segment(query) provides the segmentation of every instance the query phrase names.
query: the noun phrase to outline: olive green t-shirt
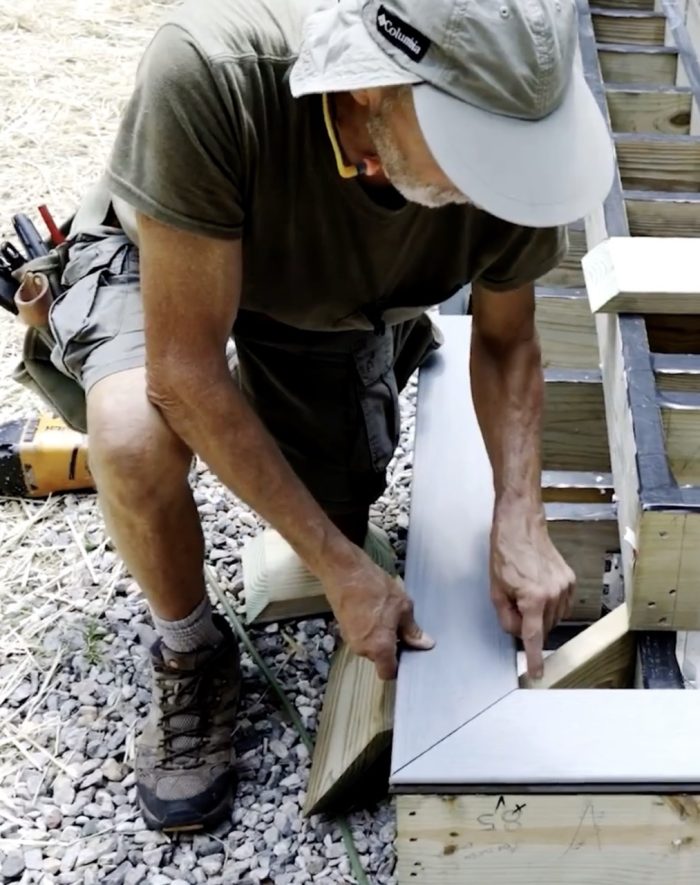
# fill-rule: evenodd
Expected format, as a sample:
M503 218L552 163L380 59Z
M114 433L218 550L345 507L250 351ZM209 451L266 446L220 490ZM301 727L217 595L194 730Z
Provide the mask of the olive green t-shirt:
M135 88L122 120L108 170L110 190L130 207L176 228L221 238L242 238L243 260L241 306L299 328L323 330L366 328L407 319L444 300L467 282L478 280L492 290L508 290L536 279L557 264L565 251L565 231L514 226L470 205L431 209L408 203L393 209L379 204L357 180L340 178L324 122L320 95L293 99L288 81L300 42L303 19L316 0L186 0L159 29L140 63ZM192 292L193 303L207 294Z

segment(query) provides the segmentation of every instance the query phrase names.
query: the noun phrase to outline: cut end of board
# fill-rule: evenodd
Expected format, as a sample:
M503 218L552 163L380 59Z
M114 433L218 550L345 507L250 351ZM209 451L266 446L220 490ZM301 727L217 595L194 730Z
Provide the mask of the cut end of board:
M268 528L245 544L242 556L242 562L246 616L248 623L264 623L292 618L311 617L329 613L330 609L321 582L313 575L286 541L275 530ZM374 562L390 574L395 575L395 554L387 535L382 529L370 523L364 549Z
M391 744L396 683L379 680L372 661L353 654L347 646L341 646L334 656L322 712L304 809L305 815L337 813L379 797L376 790L386 792L389 769L388 755Z
M700 312L700 244L696 238L675 237L612 237L596 245L581 261L592 313L692 314Z

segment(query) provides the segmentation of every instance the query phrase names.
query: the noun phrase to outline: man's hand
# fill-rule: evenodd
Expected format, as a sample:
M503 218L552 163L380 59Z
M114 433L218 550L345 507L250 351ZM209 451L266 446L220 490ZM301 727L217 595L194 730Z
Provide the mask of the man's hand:
M379 678L386 680L394 679L397 671L397 646L400 641L412 649L430 650L435 642L419 627L414 618L413 603L404 590L400 579L390 577L358 548L357 562L352 565L336 569L331 576L324 576L324 583L344 640L353 652L374 661Z
M527 658L528 674L531 678L541 678L543 671L543 646L545 637L556 624L567 615L575 585L575 575L550 540L542 514L524 516L520 510L496 511L491 537L491 595L502 626L506 631L522 638Z
M503 629L523 638L530 678L541 678L543 670L543 645L546 634L567 613L576 578L549 538L541 497L541 435L544 382L539 344L534 322L535 308L534 285L528 284L508 292L493 292L476 283L472 290L474 325L472 334L471 377L475 408L493 470L496 501L491 539L491 592Z

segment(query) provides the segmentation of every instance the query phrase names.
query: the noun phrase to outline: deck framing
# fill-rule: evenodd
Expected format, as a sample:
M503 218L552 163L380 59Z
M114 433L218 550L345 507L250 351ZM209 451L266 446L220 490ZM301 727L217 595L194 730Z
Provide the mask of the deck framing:
M635 314L595 316L605 393L613 473L615 477L626 591L632 629L700 629L700 596L689 575L700 572L700 551L697 546L700 529L700 489L693 474L684 473L686 440L696 438L693 419L697 416L700 427L700 412L689 402L682 407L662 388L654 369L659 360L650 348L645 319ZM589 251L609 237L630 237L630 230L622 182L618 176L602 211L586 220L586 238ZM700 97L700 68L683 20L673 0L662 0L670 31L682 61L686 80L696 102ZM598 64L590 13L580 1L581 45L588 80L606 114L605 85ZM691 378L700 371L700 354L664 354L665 374ZM674 136L694 148L697 138L690 136ZM674 444L668 434L672 426L676 434ZM663 566L672 570L664 573Z

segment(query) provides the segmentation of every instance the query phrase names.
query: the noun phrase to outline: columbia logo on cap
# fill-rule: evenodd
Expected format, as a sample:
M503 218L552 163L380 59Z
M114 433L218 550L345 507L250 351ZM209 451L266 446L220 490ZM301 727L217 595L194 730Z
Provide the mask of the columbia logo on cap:
M421 61L430 46L430 40L410 25L397 16L391 13L390 14L383 5L378 8L376 24L381 35L415 61Z

